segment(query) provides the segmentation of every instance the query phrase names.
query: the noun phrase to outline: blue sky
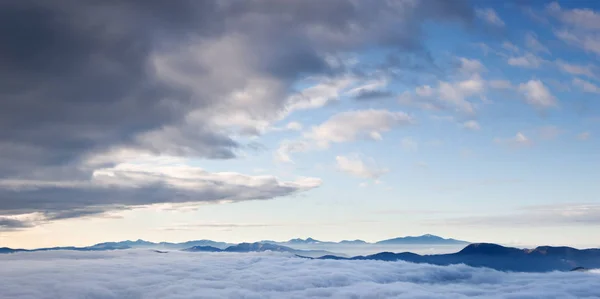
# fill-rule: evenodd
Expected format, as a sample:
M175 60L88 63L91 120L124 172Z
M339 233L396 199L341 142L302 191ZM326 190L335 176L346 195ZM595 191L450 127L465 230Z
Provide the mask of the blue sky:
M398 15L387 15L384 9L357 13L355 34L315 25L300 17L294 27L273 29L285 7L259 12L263 22L240 17L240 29L235 22L217 37L201 36L169 47L152 49L143 63L153 66L155 79L189 96L185 102L172 102L172 94L161 100L174 110L184 107L175 121L160 123L150 129L136 127L132 138L94 147L67 156L59 174L55 164L37 176L5 171L0 185L5 203L0 206L0 245L23 247L87 244L109 240L136 239L179 241L202 238L234 242L305 237L330 240L361 239L372 241L403 235L436 234L460 239L525 245L556 244L579 246L600 246L599 230L600 94L600 8L595 1L527 2L482 1L465 3L463 7L440 12L419 2L396 8ZM80 177L63 176L70 167L88 173ZM104 133L87 133L88 138L107 142ZM312 59L296 56L306 52L318 58L313 70ZM26 141L5 139L6 143L30 146ZM116 131L123 132L127 129L114 120ZM56 149L41 144L40 153ZM402 19L403 14L415 14L415 18ZM363 19L369 12L380 17ZM261 33L273 30L273 38Z

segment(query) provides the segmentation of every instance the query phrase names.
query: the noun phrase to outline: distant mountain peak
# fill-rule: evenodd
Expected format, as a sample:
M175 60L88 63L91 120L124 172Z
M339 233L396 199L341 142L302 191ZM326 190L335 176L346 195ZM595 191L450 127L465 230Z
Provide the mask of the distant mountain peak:
M307 244L322 243L321 241L311 238L313 237L309 237L305 239L299 238L291 239L284 243L297 244Z
M420 236L413 236L399 237L391 239L383 240L376 243L379 244L467 244L470 243L466 241L456 240L451 238L447 239L435 235L429 234L425 234Z

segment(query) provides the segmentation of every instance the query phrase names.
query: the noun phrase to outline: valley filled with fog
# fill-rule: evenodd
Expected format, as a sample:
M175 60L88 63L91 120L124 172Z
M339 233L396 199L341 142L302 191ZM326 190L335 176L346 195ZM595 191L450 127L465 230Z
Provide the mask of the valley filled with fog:
M127 250L88 252L65 251L23 252L0 255L1 297L15 299L83 298L106 299L132 299L151 298L174 299L207 298L435 298L469 298L473 297L504 298L600 298L600 272L591 271L587 272L513 273L461 265L439 266L401 262L333 260L320 260L300 258L291 254L267 252L255 253L196 253L172 251L162 253L146 249L131 249Z

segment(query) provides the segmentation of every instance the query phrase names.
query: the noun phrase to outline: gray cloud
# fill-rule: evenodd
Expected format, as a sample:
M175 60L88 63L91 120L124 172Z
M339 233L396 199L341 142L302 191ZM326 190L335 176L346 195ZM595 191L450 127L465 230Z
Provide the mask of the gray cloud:
M363 90L365 91L361 91L356 95L354 97L355 99L361 101L366 101L383 99L388 98L392 98L394 95L394 93L390 91L384 90Z
M222 159L233 158L250 145L243 145L236 136L260 132L259 127L284 117L296 107L313 107L287 101L297 80L308 75L335 77L348 70L330 65L326 57L374 46L388 47L398 53L426 53L420 39L421 24L428 19L468 23L473 14L466 1L438 1L426 3L410 1L282 1L268 0L238 1L169 1L70 1L14 0L0 3L0 161L0 214L42 212L52 219L99 214L108 209L167 202L215 201L223 198L248 199L247 193L261 199L288 194L298 189L282 186L276 181L265 186L224 189L219 185L190 192L161 181L137 187L116 187L98 186L93 176L96 169L110 167L124 161L111 154L125 149L146 154ZM14 180L28 180L26 188L16 189L10 186Z
M8 298L21 299L72 298L101 298L105 299L154 298L176 299L197 298L415 298L596 298L600 296L600 281L597 272L508 273L462 265L438 266L400 262L312 260L271 253L198 253L172 252L160 254L145 250L127 250L110 252L43 252L0 255L0 260L3 266L0 271L3 282L0 286L0 293Z
M144 166L138 169L107 169L95 174L94 179L89 181L57 182L7 181L0 182L0 215L24 214L39 212L43 213L46 221L103 214L108 211L116 211L124 209L161 203L226 202L266 199L289 195L314 188L321 184L320 180L307 178L286 182L271 176L250 176L234 173L209 173L198 168L182 166L171 166L167 169L155 168L148 169Z
M59 173L69 176L81 174L73 165L84 155L119 145L140 146L158 152L214 158L233 158L239 145L228 133L215 129L211 120L181 121L189 111L211 112L237 108L225 98L252 84L251 77L273 80L274 92L255 102L258 107L239 107L255 117L271 117L285 107L281 99L296 78L304 74L329 74L332 70L324 59L324 54L351 51L365 45L381 45L413 50L420 48L419 29L422 18L469 19L471 10L463 3L440 1L435 5L415 4L411 1L377 1L370 3L343 1L218 1L129 1L125 3L114 1L90 2L25 0L2 2L0 9L0 54L1 72L0 147L4 153L0 163L0 177L29 174L34 169L51 166L52 177ZM191 78L195 86L182 81L180 77Z
M0 231L7 231L18 230L24 228L31 227L32 223L31 222L15 219L3 217L0 217Z

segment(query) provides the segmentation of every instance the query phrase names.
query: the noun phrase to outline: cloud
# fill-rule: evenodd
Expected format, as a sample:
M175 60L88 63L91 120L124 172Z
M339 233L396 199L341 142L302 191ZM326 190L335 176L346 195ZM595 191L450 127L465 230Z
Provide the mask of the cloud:
M297 131L301 131L303 127L303 125L301 123L297 122L290 122L286 125L286 129L291 130Z
M565 132L564 130L556 126L550 125L546 126L544 126L537 129L537 133L541 139L550 140L556 139L559 136Z
M294 163L290 155L290 154L298 152L304 152L309 150L312 148L310 143L306 141L299 141L285 140L280 143L278 148L275 153L275 160L279 162L286 163Z
M359 139L381 140L383 138L381 134L390 130L395 127L411 125L414 121L412 117L403 112L394 112L386 110L368 109L370 110L359 110L343 112L334 115L322 124L314 127L304 135L307 139L316 142L319 147L327 147L332 143L339 143L353 141Z
M336 156L337 167L340 171L345 172L354 176L362 178L375 179L380 177L390 171L373 165L368 165L362 160L357 156ZM374 162L369 164L375 164Z
M21 253L0 256L3 267L0 272L3 282L0 286L0 293L9 298L18 299L77 298L144 298L187 299L202 297L211 298L336 298L469 298L473 297L490 298L594 298L600 296L600 283L597 273L574 272L526 273L502 272L463 265L439 266L401 262L329 260L313 260L273 253L193 253L172 251L164 254L156 253L149 250L123 250L108 252L73 252L65 251Z
M379 99L390 98L394 96L394 93L390 91L384 90L361 90L353 97L357 100L362 101L376 100Z
M476 74L465 80L451 82L443 81L439 81L439 85L435 88L428 85L417 86L413 95L409 92L405 92L399 96L398 100L400 104L414 106L428 110L440 110L453 108L459 112L470 114L475 113L475 105L467 99L476 96L483 97L485 90L485 81L478 75Z
M488 82L489 86L496 89L512 89L514 88L511 82L506 80L492 80Z
M501 144L503 144L516 147L521 147L528 146L532 144L532 141L526 136L522 133L521 132L517 132L517 133L514 137L510 138L496 138L495 137L494 142Z
M560 6L558 2L553 2L547 6L547 10L566 25L574 28L588 30L600 30L600 14L595 11L591 9L583 8L568 9L564 9Z
M462 126L464 129L475 131L480 130L481 128L478 122L473 120L471 120L463 123Z
M452 218L441 221L437 224L446 225L469 226L525 226L533 225L550 227L557 226L600 225L600 206L596 204L555 204L553 205L540 205L523 207L516 210L511 213L498 215L472 216Z
M587 52L593 53L600 56L600 36L593 34L588 34L580 32L568 30L569 29L563 29L561 30L555 30L554 33L557 37L566 43L580 48Z
M477 74L485 71L486 69L482 63L478 60L461 57L459 60L460 63L459 70L461 72L468 75Z
M140 207L154 204L167 203L175 204L186 203L235 202L249 200L262 200L291 195L318 187L322 182L315 178L299 178L294 181L281 181L275 177L266 175L253 176L232 172L208 172L197 167L189 166L182 163L165 163L149 158L126 163L121 163L112 168L97 169L89 180L67 181L0 180L0 215L35 213L43 213L46 220L52 220L79 217L132 207Z
M592 78L596 78L596 75L594 73L593 66L589 65L584 66L575 64L571 64L563 61L561 60L557 60L556 63L557 67L562 71L569 74L574 75L579 75L586 76Z
M400 144L403 149L410 152L414 152L418 151L418 144L415 140L410 137L406 137L402 139Z
M510 42L506 41L502 43L502 47L507 50L511 52L515 52L516 53L520 52L520 51L519 47Z
M545 53L550 54L550 50L539 41L536 34L532 32L528 32L525 36L525 45L532 51L537 53L541 52Z
M490 8L486 8L488 9L480 9L476 10L476 16L481 19L492 25L500 27L504 27L505 25L504 21L500 18L494 10Z
M576 136L578 140L584 141L589 139L591 135L591 133L589 132L583 132L581 133L580 133Z
M521 83L518 88L518 91L523 94L526 103L539 109L545 109L555 107L559 106L558 105L557 99L553 96L546 86L539 80L531 80L525 83Z
M3 231L10 231L30 227L33 225L31 222L21 220L13 218L5 217L0 217L0 232Z
M588 81L583 80L578 78L575 78L572 80L572 84L577 87L578 87L583 91L589 93L593 93L600 94L600 87Z
M527 68L539 68L543 62L546 62L544 60L539 57L535 55L530 53L526 53L525 55L516 57L512 57L508 58L507 63L512 66L515 66Z
M131 181L132 174L127 172L127 182L136 186L105 187L106 180L91 176L99 170L114 167L125 161L111 154L120 150L190 158L234 159L253 147L242 137L259 135L294 111L321 107L336 98L337 92L345 88L353 78L346 76L350 71L343 66L331 64L330 56L362 50L366 45L394 49L400 56L427 52L422 39L422 25L429 20L465 23L472 19L473 13L466 1L429 3L376 1L366 3L337 0L327 2L258 0L254 1L132 1L125 3L108 2L28 1L1 2L0 10L0 59L3 63L0 86L0 178L3 182L1 213L36 210L64 211L68 206L76 209L108 204L139 204L196 198L202 195L211 200L225 194L204 190L179 193L179 189L145 174L143 182ZM286 194L290 186L275 180L263 186L272 190L262 194ZM318 82L304 88L305 78L320 78ZM18 178L23 189L11 188ZM89 164L90 160L103 160L100 164ZM148 198L138 202L133 197Z

